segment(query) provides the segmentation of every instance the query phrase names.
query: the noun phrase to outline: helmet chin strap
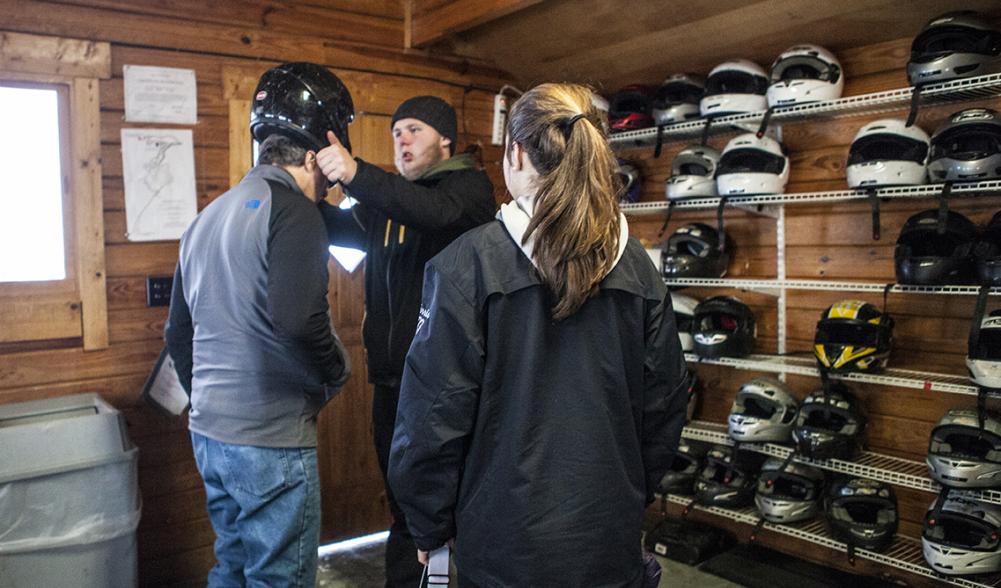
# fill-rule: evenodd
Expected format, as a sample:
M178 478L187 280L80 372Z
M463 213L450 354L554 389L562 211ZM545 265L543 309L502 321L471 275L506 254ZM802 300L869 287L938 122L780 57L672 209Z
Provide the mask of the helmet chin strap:
M978 295L968 341L968 357L973 357L979 345L981 326L986 309L987 301L991 288L989 284L983 284L980 288ZM978 426L978 438L981 437L985 428L986 412L986 399L989 394L997 391L978 384L977 404Z
M880 202L877 196L876 188L870 187L866 189L867 198L871 206L872 222L872 230L873 240L880 240L881 235L880 216Z
M905 126L909 127L913 126L918 115L921 94L924 88L924 84L916 84L913 89L912 94L909 114Z

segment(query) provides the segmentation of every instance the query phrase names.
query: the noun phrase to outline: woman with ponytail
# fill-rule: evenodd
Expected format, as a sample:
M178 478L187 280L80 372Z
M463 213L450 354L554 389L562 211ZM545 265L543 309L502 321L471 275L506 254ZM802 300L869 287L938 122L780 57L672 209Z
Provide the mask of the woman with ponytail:
M389 471L391 488L405 513L421 557L452 540L461 586L642 586L644 573L640 539L644 510L674 456L686 414L685 366L667 290L641 244L629 237L625 218L619 211L615 158L607 142L607 122L585 86L546 83L524 94L511 108L503 163L505 180L513 201L501 207L497 221L467 232L427 264L418 329L406 361Z

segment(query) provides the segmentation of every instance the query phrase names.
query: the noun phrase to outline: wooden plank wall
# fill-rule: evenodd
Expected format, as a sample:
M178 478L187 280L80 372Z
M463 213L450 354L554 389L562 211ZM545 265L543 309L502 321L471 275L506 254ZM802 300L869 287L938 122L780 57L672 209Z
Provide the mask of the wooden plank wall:
M901 226L912 213L937 206L933 200L911 202L885 201L881 209L882 239L872 240L869 204L862 202L786 206L786 265L788 278L813 279L894 281L893 247ZM964 375L967 334L975 297L911 295L890 295L887 308L896 321L896 344L890 360L890 366ZM852 385L868 414L868 449L923 462L932 426L950 408L975 406L975 397L872 385ZM906 110L882 115L785 124L781 136L790 153L791 171L787 192L846 189L845 163L849 146L857 130L870 121L889 116L906 118ZM905 69L910 43L910 38L853 49L840 54L846 77L844 96L907 87ZM730 209L726 213L726 230L737 244L727 277L776 277L776 231L773 219ZM881 307L881 295L834 292L789 291L787 311L788 351L810 355L816 321L827 306L840 299L860 297ZM701 406L696 418L724 423L737 390L742 383L763 374L710 366L696 367L703 384ZM737 295L756 312L759 336L755 352L776 353L776 299L760 294L719 289L688 289L683 292L700 299L717 294ZM661 201L672 158L685 144L666 144L659 160L652 157L652 149L625 152L624 157L638 161L644 172L643 201ZM898 489L902 533L919 539L923 514L935 496L914 490ZM980 226L1001 208L1000 197L979 197L953 200L951 208L964 214ZM917 124L930 134L952 112L975 105L1001 108L1001 98L921 110ZM656 246L663 216L630 217L631 232L651 246ZM832 563L845 560L827 549L812 549L784 538L769 542ZM676 212L663 239L684 222L701 221L715 226L715 211ZM819 379L791 375L788 383L800 399L819 386ZM709 143L721 151L729 137L714 137ZM751 532L744 526L743 538Z
M166 308L145 307L145 276L172 274L176 261L178 241L131 243L126 240L120 138L124 122L122 67L127 64L190 68L196 71L198 86L198 123L193 128L199 210L228 187L229 106L225 98L222 73L225 66L260 72L284 60L309 60L327 64L343 76L365 109L352 131L383 166L392 169L388 114L406 97L426 93L444 96L456 106L460 119L459 150L471 143L484 143L483 159L501 199L504 195L498 148L489 147L493 92L511 76L490 66L451 56L402 51L402 9L396 0L277 3L262 0L240 3L92 1L34 2L0 0L0 10L6 15L0 29L112 42L113 78L100 85L104 211L110 348L84 353L77 338L40 344L0 346L0 404L96 391L125 413L129 435L140 448L139 476L144 509L139 531L140 582L143 586L198 585L214 562L211 528L206 517L202 484L194 465L185 419L169 420L143 404L138 393L161 347ZM330 299L336 326L349 349L357 372L345 391L322 412L320 449L324 540L372 532L386 527L388 514L371 441L369 392L360 335L363 314L362 269L348 275L332 262Z

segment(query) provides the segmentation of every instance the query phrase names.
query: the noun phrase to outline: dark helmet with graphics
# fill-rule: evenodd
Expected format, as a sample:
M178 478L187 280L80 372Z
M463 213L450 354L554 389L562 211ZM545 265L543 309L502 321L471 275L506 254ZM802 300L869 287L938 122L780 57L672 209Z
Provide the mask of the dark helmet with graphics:
M255 140L262 141L272 134L281 134L287 136L304 148L318 150L329 145L326 136L328 130L333 131L339 142L350 151L348 128L354 117L353 101L347 88L338 77L325 67L308 62L294 62L280 65L265 72L259 80L252 104L250 129Z

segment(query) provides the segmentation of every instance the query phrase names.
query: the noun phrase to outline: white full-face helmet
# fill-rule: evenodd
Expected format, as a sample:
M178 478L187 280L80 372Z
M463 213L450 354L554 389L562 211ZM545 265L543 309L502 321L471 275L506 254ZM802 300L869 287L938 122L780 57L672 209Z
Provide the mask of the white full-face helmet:
M826 49L816 45L805 44L791 47L782 53L771 66L770 85L766 93L768 106L773 107L787 106L812 102L835 100L841 97L844 85L844 76L840 63L833 53Z
M926 168L930 147L930 139L927 133L915 125L907 126L905 121L897 119L880 119L865 125L857 133L850 147L846 170L847 182L850 188L865 188L925 184L927 176Z
M699 197L712 197L717 195L715 176L721 155L716 149L702 145L693 145L687 147L678 153L672 162L672 174L665 181L665 193L668 200L680 200Z
M778 141L766 136L758 137L753 132L737 136L731 140L723 150L717 174L717 192L721 195L783 194L789 175L789 160Z
M705 93L700 103L701 116L714 116L762 111L767 108L766 94L769 82L766 71L757 64L748 60L738 59L722 63L711 70L706 82Z

